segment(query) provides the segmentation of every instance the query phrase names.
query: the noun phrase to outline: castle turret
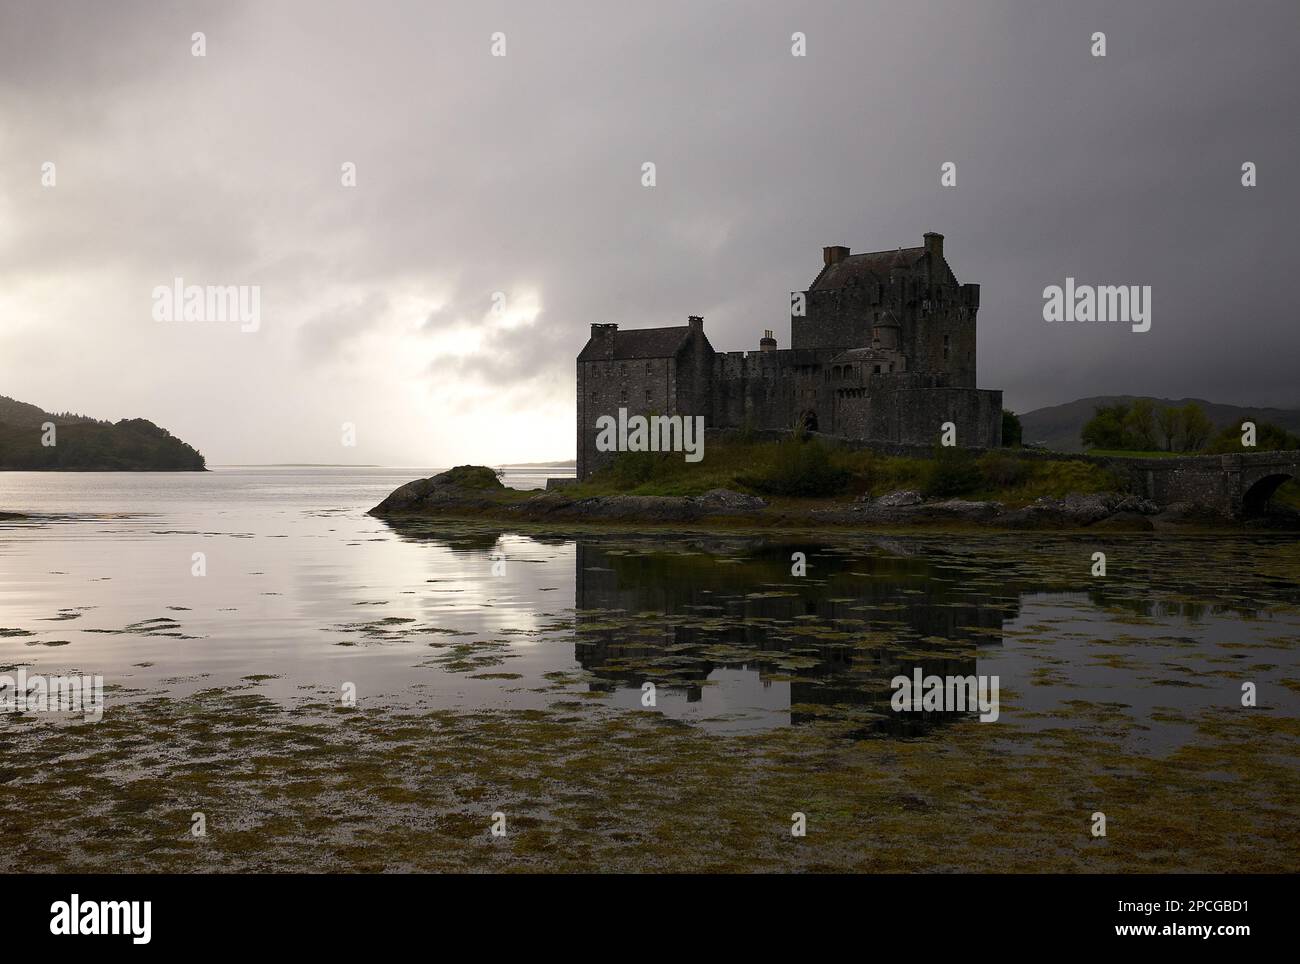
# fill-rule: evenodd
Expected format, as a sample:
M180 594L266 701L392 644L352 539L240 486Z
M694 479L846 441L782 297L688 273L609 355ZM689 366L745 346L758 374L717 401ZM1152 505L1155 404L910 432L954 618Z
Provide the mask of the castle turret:
M895 315L889 311L877 316L872 329L872 347L875 348L894 351L899 349L901 327Z

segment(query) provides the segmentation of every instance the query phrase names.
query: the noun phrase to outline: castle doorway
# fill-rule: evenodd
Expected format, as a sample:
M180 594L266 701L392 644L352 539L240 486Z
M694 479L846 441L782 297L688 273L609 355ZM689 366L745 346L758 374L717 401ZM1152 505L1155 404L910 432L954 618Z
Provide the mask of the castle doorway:
M817 413L812 410L805 410L800 414L798 424L798 430L801 435L806 435L810 433L819 431Z

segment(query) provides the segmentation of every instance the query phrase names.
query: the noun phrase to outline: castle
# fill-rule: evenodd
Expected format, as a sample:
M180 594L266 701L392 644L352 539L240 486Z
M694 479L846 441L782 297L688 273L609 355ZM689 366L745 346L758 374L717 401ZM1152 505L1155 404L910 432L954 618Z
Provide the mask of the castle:
M620 331L616 324L593 324L588 342L577 358L577 476L583 479L616 455L596 450L597 418L616 413L703 416L707 428L802 429L855 440L934 445L948 422L955 427L956 444L965 447L998 447L1001 442L1001 391L976 389L976 320L980 285L959 283L944 257L943 235L926 232L922 246L856 254L841 245L823 248L823 266L806 291L791 294L791 348L780 350L771 330L766 330L757 351L715 352L703 331L703 318L692 315L685 326Z

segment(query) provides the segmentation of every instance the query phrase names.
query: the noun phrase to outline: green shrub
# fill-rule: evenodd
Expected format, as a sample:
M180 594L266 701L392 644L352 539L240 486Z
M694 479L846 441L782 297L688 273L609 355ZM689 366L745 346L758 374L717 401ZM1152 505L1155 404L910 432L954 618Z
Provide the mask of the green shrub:
M646 483L656 476L657 472L667 453L645 451L643 452L620 452L602 474L604 478L622 487L630 488Z
M971 493L979 489L984 483L984 478L976 461L970 454L955 448L939 447L926 475L923 488L924 496L949 497Z
M739 482L759 492L772 495L810 497L834 495L844 490L851 478L851 473L836 462L830 449L820 440L793 436L773 446L770 463L763 471L737 478Z
M1124 487L1120 479L1103 467L1078 460L1034 462L1032 475L1018 491L1017 496L1027 502L1043 496L1060 498L1072 493L1091 493L1111 491L1122 491Z
M991 451L982 456L978 461L978 469L986 484L993 489L1003 489L1021 486L1031 475L1031 466L1024 460L1001 452Z

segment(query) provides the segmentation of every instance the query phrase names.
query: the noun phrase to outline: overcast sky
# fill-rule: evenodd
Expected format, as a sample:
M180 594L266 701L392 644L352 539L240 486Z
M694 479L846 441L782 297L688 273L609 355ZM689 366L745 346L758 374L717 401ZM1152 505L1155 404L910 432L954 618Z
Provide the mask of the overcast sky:
M468 2L83 3L5 0L0 8L0 392L54 410L152 419L201 449L212 463L298 461L438 465L560 458L574 454L574 360L594 321L658 327L701 313L715 349L754 349L765 327L789 346L789 291L808 286L829 243L864 251L920 244L923 231L940 231L958 280L982 284L978 381L1019 411L1093 394L1131 392L1300 408L1296 235L1300 228L1300 2L1180 0L1100 3L1000 2ZM1043 321L1043 288L1070 276L1082 283L1151 285L1152 329ZM179 276L188 284L261 286L261 326L154 321L151 291ZM957 186L939 186L943 162L956 163ZM1257 164L1258 187L1241 186L1244 162ZM1091 56L1093 32L1106 32L1107 56ZM807 34L807 56L791 56L793 32ZM656 163L657 186L641 186L643 162ZM492 33L506 34L506 57L491 56ZM356 188L340 184L343 163L356 164ZM356 447L342 446L342 422L356 425ZM206 34L206 57L191 55L194 32ZM43 163L55 163L55 187L41 185Z

